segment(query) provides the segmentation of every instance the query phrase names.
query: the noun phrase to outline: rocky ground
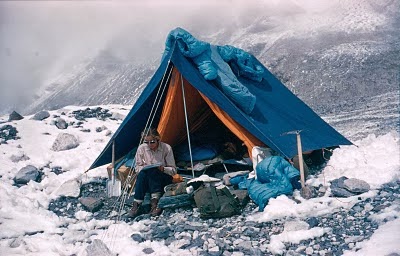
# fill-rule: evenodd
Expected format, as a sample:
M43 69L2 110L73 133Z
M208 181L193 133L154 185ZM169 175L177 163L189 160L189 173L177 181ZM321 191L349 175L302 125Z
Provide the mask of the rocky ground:
M147 240L165 241L166 246L173 244L178 247L189 251L195 255L262 255L271 254L267 246L271 241L271 236L276 235L288 230L305 225L309 229L315 227L325 228L329 231L322 236L302 241L298 244L285 244L284 255L342 255L343 251L352 249L356 243L370 238L378 227L378 223L369 216L393 205L399 205L400 181L391 183L385 184L379 191L376 196L357 203L350 209L341 209L329 215L308 218L300 220L281 219L268 222L261 222L247 221L245 217L254 212L257 206L251 201L245 206L241 215L220 219L201 219L197 208L166 209L160 217L151 217L147 214L138 217L134 220L126 219L122 214L121 221L142 221L145 227L139 232L131 236L136 242L143 242ZM100 219L109 219L116 200L106 198L106 180L98 180L98 181L86 184L81 187L81 197L90 197L97 198L99 203L94 211L93 218ZM63 197L51 202L49 209L58 215L73 218L75 213L80 210L88 210L88 208L82 205L79 198L67 198ZM148 247L143 253L149 254L154 251ZM125 212L129 210L129 202L124 207ZM389 216L384 222L391 220Z

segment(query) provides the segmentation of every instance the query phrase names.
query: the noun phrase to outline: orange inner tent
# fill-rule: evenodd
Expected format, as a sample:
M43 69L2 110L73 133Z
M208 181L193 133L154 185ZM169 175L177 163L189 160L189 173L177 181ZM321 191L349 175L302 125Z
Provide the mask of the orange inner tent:
M192 134L205 125L211 125L206 122L212 115L217 116L220 121L240 140L245 144L250 156L253 146L262 146L266 145L252 135L215 104L202 94L185 79L183 78L178 70L174 67L172 74L161 116L157 129L160 134L163 141L173 146L182 142L187 138L185 112L183 94L185 98L189 132ZM210 127L210 132L213 132L212 127ZM182 79L183 81L183 91L182 88Z

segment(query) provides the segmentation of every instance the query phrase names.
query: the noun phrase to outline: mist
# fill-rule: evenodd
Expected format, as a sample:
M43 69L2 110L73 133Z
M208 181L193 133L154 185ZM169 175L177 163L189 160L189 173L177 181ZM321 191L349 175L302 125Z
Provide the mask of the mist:
M213 35L221 31L237 31L249 25L258 17L272 15L288 15L299 12L317 12L328 8L337 1L322 0L317 2L309 0L263 0L246 1L234 0L219 0L194 1L176 0L172 1L153 0L149 1L42 1L18 1L0 2L0 115L13 111L23 111L23 107L31 103L37 95L39 88L45 87L58 77L71 71L75 67L94 57L101 51L106 51L122 61L134 63L155 62L161 58L166 37L171 30L177 27L182 27L191 32L196 38L216 44L224 44L228 42L217 42Z

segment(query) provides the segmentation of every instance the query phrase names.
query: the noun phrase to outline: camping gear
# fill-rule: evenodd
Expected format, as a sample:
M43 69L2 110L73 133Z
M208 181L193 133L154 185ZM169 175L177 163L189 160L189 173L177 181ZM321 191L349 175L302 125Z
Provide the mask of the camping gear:
M271 156L258 163L256 170L257 174L257 178L247 179L245 185L249 193L250 198L259 206L259 211L263 211L269 200L283 194L287 195L291 195L293 191L292 179L298 179L299 175L299 171L295 168L287 161L283 158L279 156Z
M198 40L185 30L177 28L168 35L165 52L159 67L126 117L98 157L88 170L110 163L112 156L112 145L114 141L119 145L114 157L121 158L135 146L140 144L141 131L149 125L156 127L163 140L173 147L184 142L190 144L188 135L199 131L210 134L230 134L244 143L250 153L253 146L268 147L289 159L296 155L296 140L291 136L279 136L282 132L290 130L303 130L302 135L303 150L307 151L341 145L353 144L331 127L287 88L265 67L253 56L237 48L212 45Z
M199 210L201 218L220 218L229 217L241 213L241 205L239 199L231 193L225 185L221 185L216 187L209 183L205 183L197 189L194 193L194 198L196 205Z
M184 181L183 177L179 174L176 174L172 176L172 182L175 183L179 183Z
M117 171L115 167L115 141L113 141L112 146L112 164L113 170L111 173L111 180L110 178L107 182L107 196L110 197L119 197L121 194L121 181L117 179L116 180Z
M164 187L164 192L165 192L163 196L174 196L187 193L186 192L187 184L186 182L178 182L180 183L176 183L170 184Z

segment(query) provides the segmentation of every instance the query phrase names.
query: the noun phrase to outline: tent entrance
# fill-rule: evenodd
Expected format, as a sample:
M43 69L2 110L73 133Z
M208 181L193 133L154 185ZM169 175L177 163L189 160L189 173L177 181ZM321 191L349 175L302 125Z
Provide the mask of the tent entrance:
M225 143L230 142L234 144L239 148L243 143L250 153L253 146L264 146L264 144L252 135L230 117L221 109L200 92L185 79L181 80L181 73L174 67L168 87L168 89L160 119L157 129L161 136L163 141L169 144L174 148L187 143L187 137L184 100L183 101L182 82L183 82L184 91L186 102L186 111L191 142L196 146L199 144L211 146L219 151L223 151Z
M253 146L263 146L264 144L257 139L232 119L222 110L194 87L184 78L183 78L178 70L174 68L169 82L168 89L160 119L157 129L160 134L163 141L171 145L174 149L177 161L182 160L190 161L188 154L189 148L186 125L185 106L190 136L190 148L196 152L202 151L200 158L212 157L212 151L229 159L229 149L227 144L236 147L236 154L232 153L230 158L238 158L239 154L251 152ZM182 157L179 152L184 152L187 154ZM196 161L199 156L194 155L193 160ZM183 92L185 96L185 103L182 96ZM182 89L182 83L183 81L184 92Z

